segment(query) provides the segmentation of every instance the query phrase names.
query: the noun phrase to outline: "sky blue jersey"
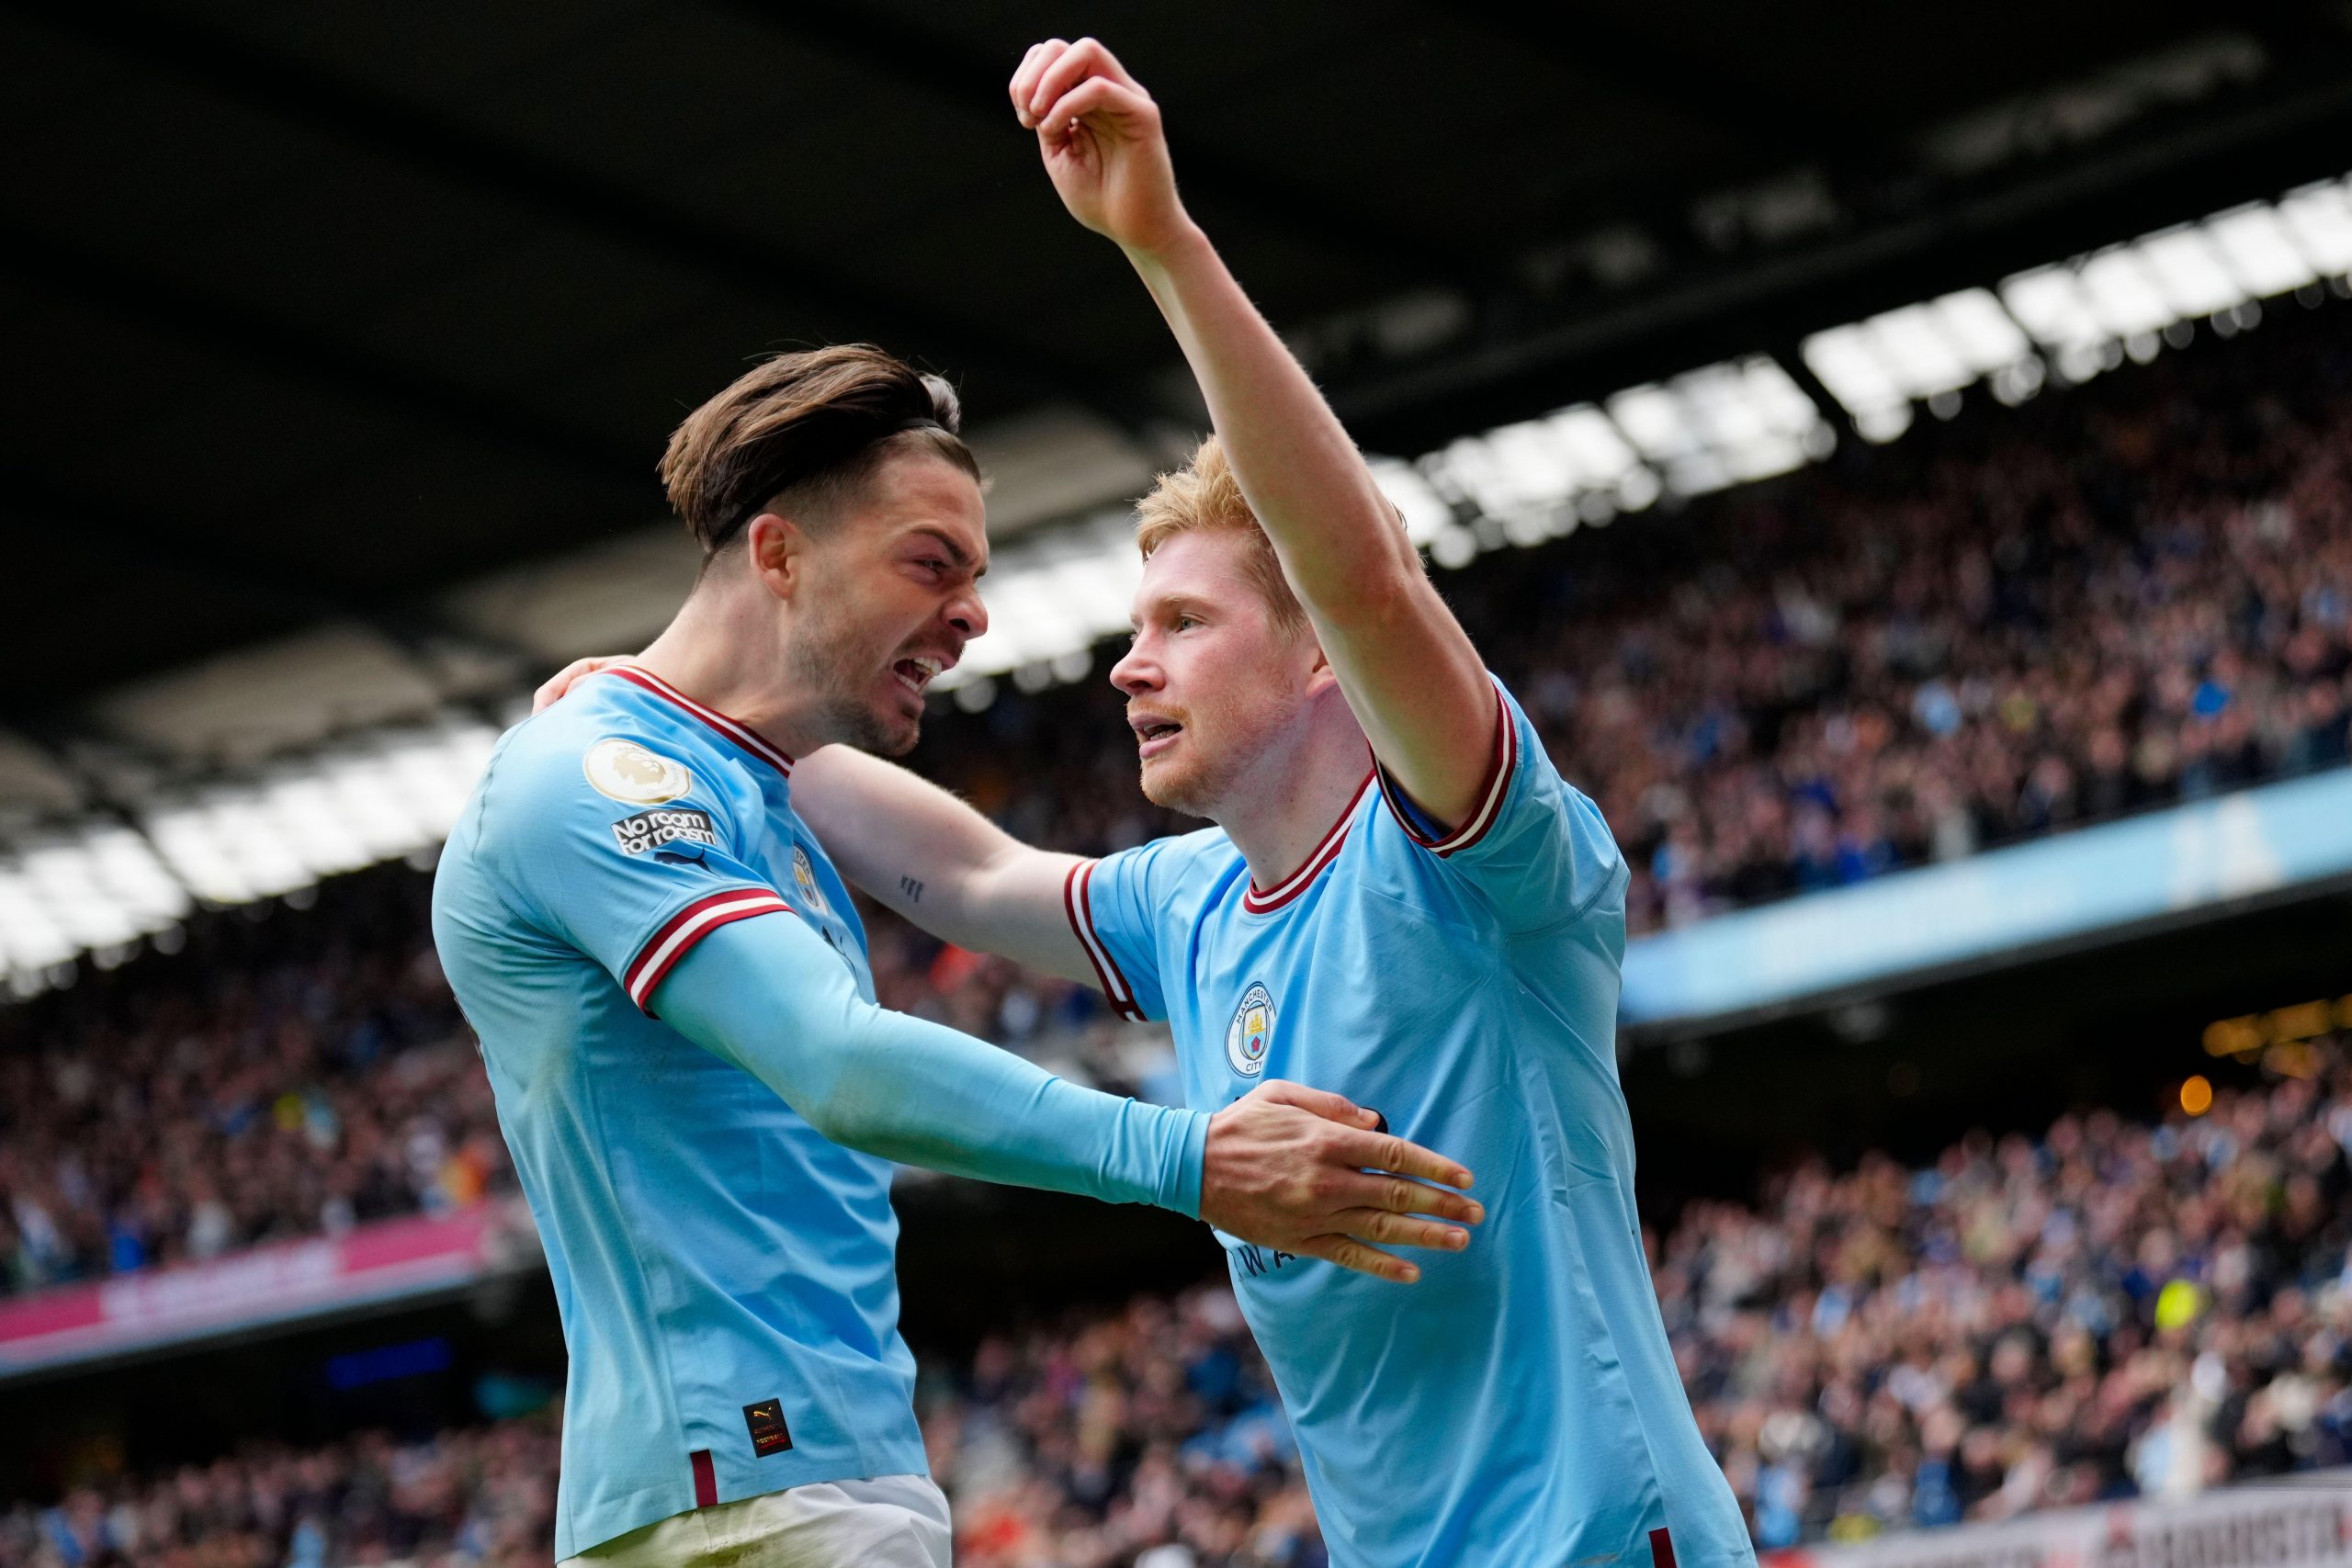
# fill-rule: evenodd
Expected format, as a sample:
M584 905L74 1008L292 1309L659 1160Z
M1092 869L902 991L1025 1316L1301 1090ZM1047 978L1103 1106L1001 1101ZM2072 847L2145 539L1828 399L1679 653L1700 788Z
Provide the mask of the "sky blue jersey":
M1100 1095L941 1026L876 1007L863 931L834 868L789 804L790 758L641 669L610 670L504 736L443 853L433 898L435 941L450 983L480 1038L503 1129L544 1244L571 1353L555 1550L559 1560L680 1511L816 1482L927 1471L911 1404L915 1365L898 1330L892 1161L1197 1213L1207 1116Z
M911 1405L914 1363L899 1333L889 1162L830 1143L765 1086L646 1014L654 989L695 944L728 923L789 910L825 938L815 961L846 966L862 996L873 997L862 928L831 863L789 808L790 759L750 731L698 706L647 672L628 669L596 680L504 737L443 854L433 899L436 942L452 986L481 1038L503 1129L546 1247L571 1352L556 1546L559 1560L674 1512L805 1483L927 1470Z
M1171 1023L1188 1103L1212 1111L1272 1077L1335 1091L1384 1113L1393 1132L1468 1165L1488 1215L1464 1253L1415 1252L1422 1280L1408 1289L1223 1236L1235 1288L1288 1407L1332 1561L1345 1568L1669 1568L1754 1563L1739 1507L1698 1431L1663 1328L1637 1228L1631 1131L1613 1053L1627 870L1598 807L1559 777L1518 705L1504 693L1491 766L1470 819L1444 834L1375 772L1303 866L1275 888L1257 889L1239 852L1219 829L1163 840L1073 869L1065 902L1114 1008Z

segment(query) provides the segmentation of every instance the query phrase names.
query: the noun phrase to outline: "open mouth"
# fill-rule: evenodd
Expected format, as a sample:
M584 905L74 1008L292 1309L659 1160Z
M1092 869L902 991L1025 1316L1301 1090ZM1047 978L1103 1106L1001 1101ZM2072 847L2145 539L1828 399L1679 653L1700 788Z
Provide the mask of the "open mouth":
M945 661L928 656L903 658L891 666L894 678L910 693L920 699L924 695L931 682L948 666Z
M1166 749L1182 730L1182 725L1172 721L1156 720L1135 727L1138 743L1139 757L1148 758Z

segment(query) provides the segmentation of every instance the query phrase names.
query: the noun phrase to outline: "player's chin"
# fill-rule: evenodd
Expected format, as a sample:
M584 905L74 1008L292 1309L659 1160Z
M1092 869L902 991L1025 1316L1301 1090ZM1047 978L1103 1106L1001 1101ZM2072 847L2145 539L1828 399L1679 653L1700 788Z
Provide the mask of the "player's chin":
M864 733L858 743L861 749L892 758L911 750L919 739L924 707L921 699L896 689L865 707Z
M1143 760L1139 765L1139 784L1143 794L1151 803L1163 808L1198 815L1194 777L1192 770L1169 758L1156 757Z

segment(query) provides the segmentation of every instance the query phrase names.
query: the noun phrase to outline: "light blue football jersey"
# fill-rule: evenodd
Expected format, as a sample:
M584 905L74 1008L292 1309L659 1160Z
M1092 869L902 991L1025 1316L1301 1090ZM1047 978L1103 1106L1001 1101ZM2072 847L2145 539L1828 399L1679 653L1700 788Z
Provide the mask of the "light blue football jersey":
M1332 1561L1343 1568L1713 1568L1755 1562L1737 1504L1699 1433L1661 1320L1637 1227L1631 1130L1613 1055L1627 870L1598 807L1558 776L1522 712L1505 692L1490 773L1471 819L1442 836L1374 773L1306 863L1278 886L1261 891L1222 829L1167 839L1077 867L1066 886L1069 909L1114 1007L1171 1023L1188 1103L1213 1111L1273 1077L1338 1092L1385 1114L1393 1132L1468 1165L1488 1216L1462 1254L1413 1251L1422 1280L1408 1288L1223 1237L1236 1290L1288 1408Z
M890 1162L828 1142L758 1077L693 1043L641 1010L697 941L729 922L767 914L805 920L826 940L807 962L846 965L863 999L874 999L863 931L834 867L790 807L790 758L640 669L609 671L505 735L443 852L433 897L435 940L449 981L481 1039L501 1123L544 1244L571 1353L555 1547L559 1560L680 1511L815 1482L928 1472L911 1402L915 1364L899 1334Z

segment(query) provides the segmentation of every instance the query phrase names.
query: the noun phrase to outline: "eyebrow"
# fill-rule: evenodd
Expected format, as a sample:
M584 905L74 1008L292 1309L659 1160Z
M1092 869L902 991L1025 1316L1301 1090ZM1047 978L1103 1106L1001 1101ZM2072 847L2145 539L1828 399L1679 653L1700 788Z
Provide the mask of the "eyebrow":
M923 526L916 529L917 535L932 538L948 554L955 565L960 569L972 570L974 558L968 550L944 532L934 527ZM985 576L989 567L984 560L971 574L976 578Z
M1188 613L1207 607L1207 602L1196 594L1185 592L1172 592L1158 596L1151 601L1148 607L1152 613L1159 614L1173 611ZM1140 631L1143 619L1131 609L1128 621L1131 631Z

